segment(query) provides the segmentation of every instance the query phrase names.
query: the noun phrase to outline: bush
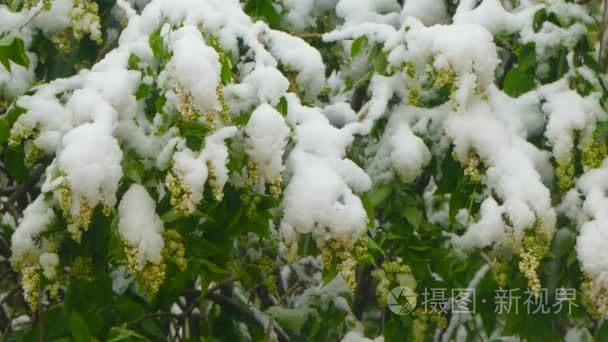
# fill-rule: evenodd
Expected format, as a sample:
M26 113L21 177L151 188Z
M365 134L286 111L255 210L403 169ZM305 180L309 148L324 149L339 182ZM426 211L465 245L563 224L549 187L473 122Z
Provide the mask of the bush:
M0 328L6 341L46 340L318 341L487 340L509 336L531 341L607 339L604 315L608 313L608 232L608 189L606 87L605 1L470 0L143 0L0 0L0 255Z

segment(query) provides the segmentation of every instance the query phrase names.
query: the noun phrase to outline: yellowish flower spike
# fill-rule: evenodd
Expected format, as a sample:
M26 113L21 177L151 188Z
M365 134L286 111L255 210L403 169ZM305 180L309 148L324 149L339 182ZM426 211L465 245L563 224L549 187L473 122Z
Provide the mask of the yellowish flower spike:
M560 192L564 193L568 191L574 185L575 171L574 160L572 156L571 156L565 160L561 160L557 162L557 166L555 172L557 179L558 188Z
M600 167L602 163L608 154L608 147L604 141L600 137L598 128L596 129L593 134L588 144L582 149L581 154L581 160L582 164L590 168L596 168Z
M496 282L499 288L505 288L507 285L507 266L506 262L499 257L495 257L491 262L491 266L493 275Z
M451 68L442 68L442 69L435 71L435 83L438 87L442 87L446 85L452 85L453 88L457 80L457 76L455 71Z
M217 96L219 100L221 107L221 118L225 125L229 125L233 122L232 121L230 114L228 105L225 99L224 92L224 86L220 83L219 82L217 89Z
M582 302L585 307L591 316L595 319L599 319L608 315L608 289L602 286L597 282L593 280L587 275L585 273L585 279L581 286L581 290L583 294Z
M86 34L93 41L100 45L103 39L99 14L99 9L98 5L95 1L87 0L73 0L73 6L70 12L70 23L67 29L54 34L51 39L54 44L59 51L65 54L70 52L74 44L73 40L80 41Z
M538 268L542 259L546 254L549 248L551 241L550 237L542 228L542 220L538 219L535 226L531 229L526 230L525 235L523 239L521 248L518 252L520 257L519 268L528 280L528 286L537 298L540 295L541 285L538 275Z
M335 240L331 240L321 247L323 264L325 268L335 268L341 275L346 285L351 291L355 291L356 287L356 260L344 243Z
M168 260L174 263L181 271L185 271L187 267L187 260L185 256L185 248L181 237L177 231L173 230L165 230L163 233L163 237L165 245L163 252L163 257Z
M223 188L218 184L216 176L216 171L215 167L212 163L208 162L207 165L209 174L208 181L212 191L213 197L218 202L222 200L224 194L223 193Z
M125 252L127 259L127 267L129 271L137 280L138 285L146 296L153 297L158 291L163 282L164 282L166 267L164 260L156 264L147 261L143 267L140 265L137 259L138 252L137 248L130 247L125 244Z
M24 291L24 297L28 305L33 313L37 310L40 302L41 282L40 271L40 267L35 261L30 258L25 259L27 260L22 260L18 268L21 273L21 285Z
M476 153L470 153L469 157L466 163L464 171L465 175L467 175L473 183L477 184L481 182L481 173L479 169L481 164L481 161L479 157Z
M186 185L178 178L169 172L166 177L165 184L171 195L170 202L172 207L178 215L190 216L196 207L192 200L192 196Z
M193 102L193 98L191 94L186 90L183 87L179 86L176 90L179 102L178 106L178 110L181 114L182 119L187 122L192 121L198 118L198 113Z

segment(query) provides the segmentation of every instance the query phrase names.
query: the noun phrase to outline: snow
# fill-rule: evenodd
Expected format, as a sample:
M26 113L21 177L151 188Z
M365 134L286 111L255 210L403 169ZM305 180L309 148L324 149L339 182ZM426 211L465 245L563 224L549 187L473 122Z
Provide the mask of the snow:
M457 250L509 246L507 230L512 228L516 242L540 219L547 234L555 231L558 212L571 220L580 229L575 248L583 270L593 279L608 288L607 235L603 228L608 224L608 164L593 170L584 169L573 190L558 198L552 193L554 161L566 161L577 147L575 135L588 136L606 116L599 102L600 94L579 95L568 82L574 71L552 84L541 85L514 100L494 85L501 66L495 35L513 35L519 44L534 43L541 63L536 73L543 73L543 62L561 47L573 48L593 20L583 7L561 1L522 1L520 6L504 8L500 0L461 1L451 23L444 0L390 0L277 0L277 8L286 11L283 24L300 32L316 28L318 17L336 8L335 29L321 38L347 54L355 38L367 36L369 44L379 44L388 58L388 68L372 75L363 106L356 112L352 107L353 90L346 86L371 71L366 50L327 76L322 54L305 40L251 20L237 0L152 0L139 15L123 0L118 2L130 19L115 48L91 68L71 77L38 85L15 103L26 110L13 127L13 136L34 132L31 142L53 160L46 171L42 191L55 193L47 203L41 195L25 211L12 240L14 260L34 255L47 279L55 278L59 265L58 255L48 251L48 240L37 246L33 239L54 223L59 187L65 184L71 193L70 215L77 216L84 205L115 207L123 175L122 164L133 158L159 179L145 184L162 198L167 189L160 179L173 174L187 193L187 208L191 213L202 200L205 186L211 187L217 200L227 182L241 176L243 169L231 173L227 166L230 158L228 143L242 144L268 182L283 176L286 185L281 202L280 233L287 244L295 244L299 235L311 233L320 245L334 239L349 245L365 233L370 222L359 195L377 185L397 179L410 184L426 170L434 156L453 154L462 167L473 154L480 159L480 212L475 215L463 208L456 217L465 227L464 235L450 235L450 241ZM118 204L119 232L128 245L137 250L138 265L161 262L163 223L156 212L156 201L141 184L132 184ZM217 38L234 65L234 79L222 89L235 125L224 119L206 134L201 152L188 148L177 124L167 129L164 124L182 120L177 112L180 90L192 97L195 109L203 114L223 111L219 98L221 66L218 53L208 42L210 37ZM71 0L56 0L51 11L40 14L18 33L29 49L33 35L40 31L49 36L70 26L69 13L74 11ZM428 74L450 76L453 83L448 102L433 108L421 108L407 99ZM10 99L24 94L33 83L38 59L30 52L30 68L13 65L10 73L0 66L0 94ZM149 35L160 26L164 46L171 57L159 76L128 69L129 55L135 54L144 66L163 67L149 48ZM439 196L432 178L423 195L429 221L441 225L449 224L448 208L449 194ZM151 85L168 99L160 113L148 112L144 102L133 95L141 84ZM30 18L36 9L10 14L4 5L0 6L0 33L13 31ZM570 24L563 28L546 21L535 33L533 15L542 8ZM359 166L347 154L356 138L366 145ZM123 292L130 283L118 268L113 275L116 291ZM98 35L100 29L88 18L75 27ZM383 117L387 124L380 137L369 137L373 127ZM371 341L358 331L350 331L343 341ZM580 75L597 86L590 69L578 68ZM284 98L288 103L285 117L276 109ZM541 135L547 140L544 146L528 140ZM403 71L412 66L414 77ZM251 113L247 123L240 120ZM347 309L343 298L337 302ZM566 59L573 66L573 55Z
M54 152L59 146L61 141L60 137L71 128L71 113L62 106L54 96L21 96L16 104L28 111L19 117L12 130L12 134L21 135L26 130L32 131L36 129L40 129L40 134L35 138L34 142L37 147L49 152Z
M453 239L454 244L460 248L464 249L481 248L497 243L499 245L506 245L508 242L508 237L506 233L506 227L502 217L504 210L492 197L489 197L482 202L480 210L481 219L467 227L466 233L461 236L455 236Z
M45 277L50 280L54 279L57 273L57 267L59 264L59 256L54 253L42 253L39 258L39 263L42 267L42 271Z
M322 15L335 8L338 1L336 0L282 0L280 2L287 12L284 19L297 31L303 31L308 28L317 26L317 18Z
M267 103L273 106L277 105L281 97L285 94L289 87L289 81L274 67L261 66L248 73L240 83L230 84L225 87L224 91L231 113L238 114L251 108L252 106L263 103Z
M346 243L353 243L366 230L367 216L360 199L353 192L362 192L371 189L371 181L364 171L348 159L344 159L345 150L353 141L352 133L346 128L339 129L332 126L319 109L302 106L294 95L288 94L288 122L295 127L295 138L297 142L287 159L289 182L285 190L282 206L284 213L280 228L282 235L288 243L294 243L298 233L303 234L312 233L318 241L323 242L333 238Z
M91 207L95 207L100 202L112 208L116 202L116 193L122 174L121 162L123 155L117 140L112 135L112 129L103 122L84 123L70 131L63 137L60 151L57 155L58 166L65 174L65 178L72 192L71 214L77 218L82 201L86 199ZM98 114L115 116L110 107L106 108L100 105ZM108 120L103 115L103 120Z
M302 39L277 30L267 30L266 37L267 42L270 47L270 53L291 70L297 72L296 80L299 86L303 87L306 98L310 99L314 98L320 93L324 86L325 82L325 66L322 59L321 54Z
M553 148L553 155L557 161L563 161L569 158L574 147L574 133L594 124L603 111L599 104L597 93L584 98L574 91L570 90L565 82L558 82L539 90L540 94L544 95L546 101L542 108L545 113L547 113L548 119L546 126L545 136L549 141Z
M416 18L422 22L426 26L431 26L435 24L446 24L449 20L444 0L406 0L403 6L402 12L402 16L411 16Z
M384 342L384 338L383 336L379 336L373 339L367 338L364 335L361 331L350 331L342 338L341 342Z
M18 226L11 238L12 260L19 261L24 257L29 254L36 256L41 254L44 249L45 244L43 239L42 249L37 245L34 239L41 233L44 232L55 219L55 214L52 209L42 196L38 196L23 212L23 217L19 222Z
M527 25L531 25L532 20L534 13L542 7L542 5L536 5L528 6L524 9L518 12L514 13L508 11L504 8L499 0L484 0L477 7L472 8L463 3L459 7L453 19L454 23L471 24L479 25L483 27L493 34L498 34L502 33L509 34L521 31ZM474 5L470 1L468 5Z
M281 114L268 104L262 104L252 113L244 132L247 134L247 143L249 147L246 153L255 160L260 168L265 179L271 182L283 171L283 156L290 130Z
M452 140L454 144L454 151L461 161L467 160L469 151L473 148L487 167L485 183L502 198L505 211L512 223L515 230L514 234L518 240L523 236L524 229L533 226L536 218L542 219L544 229L552 235L556 219L549 190L543 183L540 173L536 169L534 148L531 144L512 132L509 128L489 114L493 112L493 108L486 103L480 100L470 105L468 112L450 116L446 122L446 133Z
M373 23L394 24L398 22L400 7L396 0L340 0L336 7L336 13L339 17L343 18L346 26L352 26L369 22Z
M65 30L70 25L69 14L72 8L72 0L54 0L50 10L39 11L43 5L42 1L30 9L26 9L18 12L13 12L5 5L0 5L0 36L14 36L23 40L27 51L32 41L34 34L39 30L43 32L49 39L54 33ZM0 95L4 95L11 99L25 93L30 86L34 83L35 74L35 70L38 64L38 57L33 53L26 51L30 63L27 68L16 64L10 61L11 71L6 70L4 66L0 65Z
M221 191L228 178L228 171L226 164L228 161L228 150L223 141L233 136L238 129L233 126L223 128L205 138L205 148L198 154L187 148L177 152L173 156L173 170L179 178L183 181L191 195L191 205L195 205L199 203L203 196L204 186L209 175L208 164L214 167L215 184ZM190 207L192 212L194 207Z
M576 245L577 256L581 264L582 269L597 283L601 284L604 288L608 286L608 263L606 263L608 253L604 245L608 240L608 235L604 228L608 221L608 199L605 194L608 189L608 169L606 163L600 168L590 170L580 177L576 184L577 189L584 197L582 210L588 217L580 227Z
M221 66L219 61L219 57L216 51L205 43L199 30L191 26L186 26L177 30L171 34L173 55L168 67L173 71L175 77L181 86L185 88L193 97L195 103L202 112L212 111L217 108L218 102L216 90L220 81L220 72Z
M429 60L433 61L432 65L437 70L453 69L457 76L457 88L468 93L474 89L485 89L493 82L495 70L499 62L492 34L482 27L470 24L437 25L429 27L425 27L417 20L410 18L405 20L405 24L409 29L405 34L405 38L408 48L403 57L405 61L413 63L417 70L423 70ZM464 105L466 99L460 99L457 104Z
M136 250L136 255L139 268L143 268L147 262L158 264L162 261L162 257L161 253L164 245L164 242L161 234L164 230L163 223L156 212L156 205L154 200L142 185L136 184L132 184L121 200L119 206L119 215L118 230L125 243Z
M407 183L413 182L417 176L421 174L424 168L431 161L431 154L427 147L420 137L416 136L412 131L406 117L401 113L392 113L377 151L367 171L375 182L380 182L388 180L396 173L401 180Z

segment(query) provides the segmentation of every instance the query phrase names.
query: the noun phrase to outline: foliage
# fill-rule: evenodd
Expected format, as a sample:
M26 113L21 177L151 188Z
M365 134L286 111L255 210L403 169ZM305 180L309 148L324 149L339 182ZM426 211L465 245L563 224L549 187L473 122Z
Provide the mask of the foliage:
M604 340L608 330L603 320L608 311L608 263L605 252L608 199L606 84L605 1L313 0L188 1L184 0L0 0L0 327L3 341L199 341L358 341L489 340L512 337L528 340ZM391 290L404 287L417 296L417 308L402 316L390 308ZM520 291L520 310L498 310L495 304L502 291ZM458 311L454 290L475 290L468 314ZM446 291L441 310L428 310L425 297L432 288ZM524 298L551 308L568 304L573 310L525 311Z

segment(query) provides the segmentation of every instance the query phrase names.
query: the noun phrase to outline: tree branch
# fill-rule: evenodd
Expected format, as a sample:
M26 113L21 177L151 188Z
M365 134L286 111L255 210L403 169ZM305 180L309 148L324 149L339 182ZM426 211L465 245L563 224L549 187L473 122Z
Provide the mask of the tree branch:
M241 303L233 298L226 297L220 294L213 292L208 292L205 297L219 305L224 309L232 311L236 313L246 322L253 324L259 325L264 332L268 328L255 314L245 305ZM289 336L275 326L273 328L280 342L285 342L290 340ZM274 325L270 320L268 324Z
M138 324L139 323L148 319L166 316L174 319L180 322L182 321L182 317L179 315L174 314L169 312L157 312L153 313L147 314L136 319L128 323L127 324L128 328Z
M26 193L30 191L32 186L36 184L44 172L45 168L41 165L38 165L30 174L29 179L24 183L18 186L12 194L2 204L5 210L10 211L13 216L17 219L20 217L20 212L14 204L16 202Z
M302 39L307 40L321 39L324 33L299 33L301 34L296 34L296 36Z

